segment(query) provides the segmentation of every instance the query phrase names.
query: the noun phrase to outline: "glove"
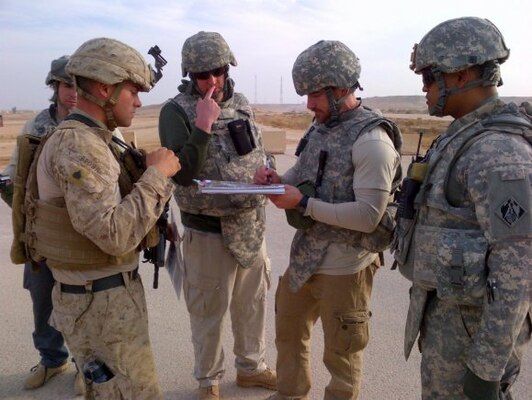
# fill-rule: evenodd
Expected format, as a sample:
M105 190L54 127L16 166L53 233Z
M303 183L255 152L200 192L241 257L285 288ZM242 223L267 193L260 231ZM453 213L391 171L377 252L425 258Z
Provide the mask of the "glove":
M468 369L464 377L463 392L469 399L474 400L500 400L499 394L500 392L500 381L486 381L482 379Z

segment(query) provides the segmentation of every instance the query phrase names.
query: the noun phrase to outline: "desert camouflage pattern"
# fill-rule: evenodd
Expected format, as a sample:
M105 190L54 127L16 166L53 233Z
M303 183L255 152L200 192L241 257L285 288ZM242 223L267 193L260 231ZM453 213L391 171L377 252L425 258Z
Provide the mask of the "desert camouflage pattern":
M361 66L358 57L345 45L342 42L321 40L304 51L297 57L292 70L292 76L296 92L300 95L306 95L320 90L327 87L350 88L357 84L361 71Z
M72 55L66 66L66 72L71 75L85 77L100 82L111 85L117 84L124 81L130 81L139 86L141 90L147 92L153 87L155 83L153 71L139 52L126 44L114 39L106 38L97 38L86 41Z
M26 198L28 245L35 259L45 255L49 266L68 269L99 268L108 265L129 265L137 255L139 245L154 225L171 195L174 185L154 168L148 168L136 183L130 193L122 198L118 183L121 172L121 166L109 148L112 132L102 128L93 128L73 119L62 122L43 147L42 153L44 168L51 173L59 185L64 197L47 202L37 199L29 190Z
M126 285L91 294L77 294L61 293L58 283L54 287L52 293L53 308L50 324L62 333L79 369L83 371L83 365L94 357L105 363L114 375L111 380L100 384L86 382L87 386L86 399L110 400L123 399L162 399L163 395L159 386L154 359L150 343L147 312L144 289L139 275L130 281L128 272L123 274Z
M490 20L473 17L465 17L446 21L436 26L423 37L419 44L415 44L411 62L411 69L418 73L425 68L432 67L437 67L441 72L450 73L465 69L475 65L481 65L490 60L496 60L501 64L508 59L510 52L506 45L502 34Z
M189 73L209 71L229 64L236 66L237 62L227 43L219 33L215 32L209 32L201 31L196 34L188 38L184 43L182 49L182 61L181 65L183 78Z
M489 381L498 381L509 372L509 362L516 345L518 335L525 343L531 339L527 317L531 309L531 290L530 261L532 257L532 223L531 210L532 148L523 135L530 135L530 128L501 124L484 128L481 124L496 116L517 116L519 110L514 104L506 105L496 97L473 112L453 122L445 133L438 138L428 158L429 169L416 200L418 209L409 253L402 259L407 261L400 266L402 273L414 282L405 336L405 355L408 356L420 329L423 354L422 369L428 368L423 374L440 374L434 349L441 348L450 368L460 369L463 377L466 366L482 379ZM445 328L445 334L436 329L431 337L426 333L428 320L423 321L429 302L422 291L427 291L437 299L434 322L450 309L457 313L466 311L472 319L466 330L453 331L452 324ZM442 392L448 391L447 396L426 398L453 398L456 382L444 380L437 385L450 387L436 389ZM464 150L462 144L476 134L482 134ZM455 358L451 355L459 348L462 358ZM431 391L431 383L426 380L424 390ZM518 372L517 368L511 374L514 380ZM453 337L450 343L443 341Z
M52 61L50 70L45 80L45 84L48 85L52 84L55 81L60 81L72 85L73 81L72 77L66 71L66 65L70 57L66 55Z
M196 179L202 179L253 182L255 170L260 166L264 165L266 157L263 146L260 128L255 124L254 114L245 97L241 93L236 93L228 100L219 104L222 112L212 128L212 135L208 146L206 163ZM188 213L215 216L221 218L222 231L225 243L240 264L245 267L251 267L261 260L259 256L264 234L265 224L264 207L266 199L261 195L219 195L201 194L195 185L185 186L177 185L175 191L175 198L181 210ZM243 156L238 156L227 127L228 123L237 119L244 119L249 121L256 146L251 152ZM192 126L196 118L195 108L200 94L180 93L172 100L182 107Z
M339 122L330 127L320 124L308 136L308 143L298 159L294 167L295 175L295 181L286 183L295 184L307 180L315 182L318 168L319 153L322 149L328 152L327 161L324 172L321 186L317 188L317 197L328 203L354 202L353 183L354 166L351 158L353 143L364 133L377 126L381 126L385 129L391 129L392 122L383 118L380 113L362 107L340 114ZM290 253L290 262L288 270L289 283L292 290L297 291L319 267L331 242L347 243L353 246L365 248L369 237L366 233L333 226L316 221L311 227L304 230L298 228L292 242ZM370 239L379 242L382 238L375 237ZM326 134L327 140L323 140Z

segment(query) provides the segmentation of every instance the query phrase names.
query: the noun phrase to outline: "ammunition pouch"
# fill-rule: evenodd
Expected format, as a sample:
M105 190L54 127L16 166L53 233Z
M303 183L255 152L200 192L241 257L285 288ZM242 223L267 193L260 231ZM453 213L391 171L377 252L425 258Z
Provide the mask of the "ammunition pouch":
M315 221L311 217L303 215L304 210L302 212L297 209L287 209L285 211L288 223L293 227L297 229L308 229L313 225ZM315 186L313 182L309 180L306 180L296 185L300 192L310 197L316 197L316 191Z
M464 230L418 225L414 233L416 246L412 248L414 256L413 280L424 287L436 289L438 298L451 304L481 306L486 293L487 277L486 259L488 251L488 242L480 230Z

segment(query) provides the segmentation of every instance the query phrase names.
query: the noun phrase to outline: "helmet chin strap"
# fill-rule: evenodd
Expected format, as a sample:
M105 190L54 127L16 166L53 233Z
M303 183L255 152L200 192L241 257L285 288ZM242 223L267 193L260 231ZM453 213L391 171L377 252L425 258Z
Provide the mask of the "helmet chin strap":
M348 93L338 99L334 99L333 90L330 86L325 91L328 100L330 111L330 117L328 123L335 122L338 118L340 114L339 111L340 106L344 103L349 96L354 93L355 89L359 87L358 81L356 84L349 88Z
M450 95L464 92L476 87L485 86L499 86L503 83L501 78L497 63L495 66L496 71L492 69L486 69L481 78L472 80L468 82L461 88L446 88L443 74L439 68L433 66L431 70L434 76L438 89L438 100L436 105L429 109L429 114L432 116L442 117L444 108L448 97Z
M112 110L114 106L117 102L121 91L125 83L125 80L116 85L111 96L105 101L85 91L78 86L76 89L78 94L86 99L102 108L105 113L106 117L106 122L108 129L112 131L117 128L117 124Z

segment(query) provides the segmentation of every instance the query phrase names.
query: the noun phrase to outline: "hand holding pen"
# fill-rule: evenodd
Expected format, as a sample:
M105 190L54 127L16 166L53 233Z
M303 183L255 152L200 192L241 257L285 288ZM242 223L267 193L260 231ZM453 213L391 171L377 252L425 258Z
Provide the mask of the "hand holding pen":
M267 181L267 183L270 184L272 183L272 177L270 173L271 173L271 162L269 158L267 158L266 161L266 168L265 166L267 177L266 175Z
M275 169L271 167L271 162L268 158L265 165L258 168L255 173L254 180L255 183L264 185L268 184L277 183L281 183L281 180L278 175Z

